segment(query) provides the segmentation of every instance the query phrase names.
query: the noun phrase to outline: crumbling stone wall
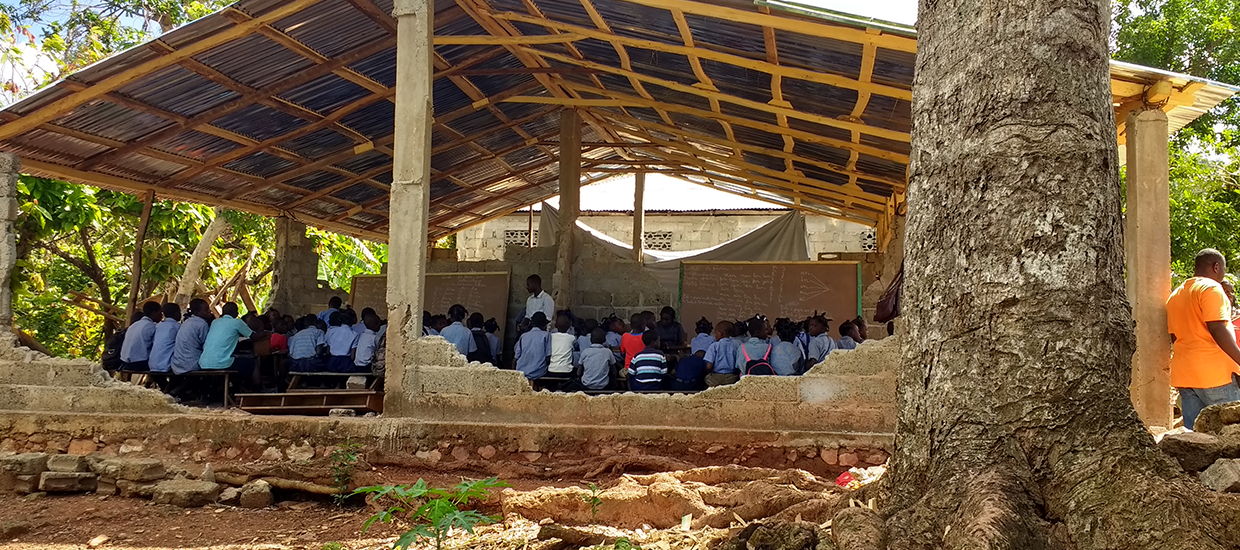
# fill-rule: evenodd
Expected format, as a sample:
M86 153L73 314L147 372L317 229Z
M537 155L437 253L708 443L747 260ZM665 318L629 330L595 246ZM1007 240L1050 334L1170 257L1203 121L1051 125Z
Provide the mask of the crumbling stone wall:
M162 393L112 379L98 364L86 359L67 359L50 357L23 347L14 347L0 342L0 410L31 411L56 411L90 413L182 413L189 410L176 404L171 398Z

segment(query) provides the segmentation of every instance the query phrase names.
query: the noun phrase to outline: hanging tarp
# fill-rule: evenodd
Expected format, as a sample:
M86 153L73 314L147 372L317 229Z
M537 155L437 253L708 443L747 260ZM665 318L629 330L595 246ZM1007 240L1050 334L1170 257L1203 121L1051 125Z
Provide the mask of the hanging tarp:
M715 261L792 262L810 260L805 217L800 212L791 211L737 238L710 248L690 251L643 251L644 266L659 282L664 289L678 295L681 263L685 261ZM577 225L579 239L589 239L592 243L613 253L620 258L632 258L632 246L617 240L585 224L579 218ZM539 223L539 246L554 246L559 224L558 210L543 202Z

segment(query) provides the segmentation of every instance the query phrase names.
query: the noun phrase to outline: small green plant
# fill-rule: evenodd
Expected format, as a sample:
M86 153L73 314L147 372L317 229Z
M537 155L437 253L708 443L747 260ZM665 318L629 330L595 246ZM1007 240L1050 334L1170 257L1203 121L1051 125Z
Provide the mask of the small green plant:
M329 542L322 545L322 550L348 550L348 548L343 544L339 542Z
M334 496L337 506L341 506L351 495L348 491L349 486L355 473L359 456L358 452L362 445L347 440L342 444L338 444L333 451L331 457L331 470L333 477L333 486L338 490ZM324 549L328 550L340 550L338 549Z
M615 550L641 550L641 547L634 544L626 538L620 538L614 543L613 548Z
M493 477L481 480L464 480L451 489L432 488L422 479L411 485L377 486L358 488L353 494L373 493L375 502L384 497L389 497L397 502L388 508L373 515L364 523L364 531L377 521L388 523L402 521L411 524L411 529L400 536L393 545L394 550L403 550L422 540L433 541L437 550L441 550L444 541L453 529L460 529L472 534L475 526L496 523L500 518L482 514L476 510L466 509L473 500L486 501L488 489L510 485Z
M591 510L592 521L596 521L599 507L603 502L599 496L601 492L599 488L593 483L591 483L589 493L580 498L589 505Z

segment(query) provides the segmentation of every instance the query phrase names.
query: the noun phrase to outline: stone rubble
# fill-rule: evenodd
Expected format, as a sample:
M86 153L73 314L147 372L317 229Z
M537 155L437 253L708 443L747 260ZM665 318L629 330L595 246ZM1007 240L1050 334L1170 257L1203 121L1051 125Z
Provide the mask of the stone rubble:
M46 492L87 492L94 491L97 486L97 477L94 473L49 471L41 474L38 490Z
M1220 459L1201 473L1199 478L1201 482L1214 491L1223 492L1240 492L1240 460L1234 459Z
M241 487L239 497L239 506L242 508L257 509L269 507L273 504L274 500L270 484L262 480L257 480L247 483Z
M220 485L212 482L187 480L167 480L155 484L152 495L152 501L157 504L169 504L184 508L192 508L201 507L215 502L221 491Z

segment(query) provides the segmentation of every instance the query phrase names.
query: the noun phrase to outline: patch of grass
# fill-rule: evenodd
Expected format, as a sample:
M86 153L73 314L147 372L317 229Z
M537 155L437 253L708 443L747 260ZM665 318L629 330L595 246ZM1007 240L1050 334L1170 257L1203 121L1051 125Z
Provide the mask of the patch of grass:
M420 541L433 541L437 550L441 550L444 541L453 529L459 529L473 534L473 527L499 522L499 517L485 515L468 507L472 500L486 501L488 489L510 485L493 477L482 480L465 480L450 489L432 488L422 479L411 485L377 486L359 488L352 494L374 494L376 503L380 498L388 497L396 501L394 505L373 515L364 523L364 531L379 520L385 523L406 522L412 527L400 536L394 544L394 550L403 550Z
M601 492L599 488L594 483L590 483L590 492L587 494L582 496L582 500L588 504L591 510L592 522L596 522L597 518L597 513L602 501L599 495Z
M331 470L333 478L333 485L338 491L334 496L337 506L341 506L352 494L348 490L357 466L361 445L347 440L342 444L338 444L334 449L331 456ZM339 549L324 549L328 550L341 550Z

